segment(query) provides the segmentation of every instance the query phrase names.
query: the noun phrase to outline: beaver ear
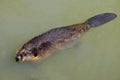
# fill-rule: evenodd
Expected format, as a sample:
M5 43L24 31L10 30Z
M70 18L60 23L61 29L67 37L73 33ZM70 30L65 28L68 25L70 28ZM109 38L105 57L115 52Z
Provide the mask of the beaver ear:
M36 57L38 55L37 50L36 48L32 48L31 50L32 54Z
M35 58L38 54L37 53L33 53L34 55Z
M46 49L50 48L52 44L50 43L52 42L47 42L49 41L42 43L39 48L40 49Z

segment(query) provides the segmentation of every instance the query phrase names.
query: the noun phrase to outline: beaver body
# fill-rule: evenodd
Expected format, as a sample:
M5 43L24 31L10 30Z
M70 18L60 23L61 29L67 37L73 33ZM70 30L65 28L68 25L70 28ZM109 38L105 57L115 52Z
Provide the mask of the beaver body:
M80 37L82 35L91 28L94 27L101 25L112 20L116 17L116 15L112 13L103 13L105 14L101 14L93 17L89 19L85 22L80 24L76 24L68 26L56 28L54 29L52 29L40 35L35 37L23 45L21 49L17 52L17 54L15 58L17 62L27 61L31 61L39 59L42 59L47 57L53 53L58 50L64 49L73 46L71 45L76 43L76 42Z

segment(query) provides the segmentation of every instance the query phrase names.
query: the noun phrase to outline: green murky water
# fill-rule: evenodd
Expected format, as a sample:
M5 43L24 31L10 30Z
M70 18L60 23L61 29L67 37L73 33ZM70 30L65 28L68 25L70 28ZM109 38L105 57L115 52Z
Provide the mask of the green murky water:
M46 0L0 0L0 80L20 80L18 79L25 80L120 80L120 42L120 17L119 19L120 12L119 5L120 1L118 0ZM73 24L75 23L82 22L87 19L95 15L104 12L113 12L117 14L119 16L115 20L98 28L92 29L84 35L81 39L81 40L80 44L72 48L61 51L50 57L42 61L38 61L33 63L16 63L14 59L15 53L22 45L24 43L28 40L35 36L52 28L54 28L60 26Z

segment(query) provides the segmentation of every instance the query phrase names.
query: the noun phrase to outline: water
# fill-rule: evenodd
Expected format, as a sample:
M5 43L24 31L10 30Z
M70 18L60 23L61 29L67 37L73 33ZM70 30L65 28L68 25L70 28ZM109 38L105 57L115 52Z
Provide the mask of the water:
M46 0L0 0L0 80L55 80L120 80L120 46L119 42L120 40L119 34L120 34L119 20L120 22L119 14L120 16L119 9L120 5L119 4L120 0L70 0ZM82 22L91 17L95 15L104 12L113 12L117 14L119 16L115 20L109 23L97 28L92 29L88 32L81 38L81 42L76 46L72 48L61 51L46 59L42 61L23 63L16 63L14 59L15 55L15 52L28 40L35 36L52 28L53 28L66 25L70 25L76 23Z

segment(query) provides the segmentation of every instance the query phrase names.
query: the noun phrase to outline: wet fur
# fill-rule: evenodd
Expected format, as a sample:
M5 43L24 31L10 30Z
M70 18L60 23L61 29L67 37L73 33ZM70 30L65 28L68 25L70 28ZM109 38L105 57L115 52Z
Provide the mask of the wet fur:
M98 26L110 21L116 17L116 15L111 13L104 13L106 14L101 14L93 17L89 19L84 23L80 24L76 24L68 26L56 28L54 29L52 29L40 35L35 37L23 45L21 49L17 52L16 58L16 61L20 61L19 60L17 57L18 57L22 60L23 58L25 62L26 61L29 60L30 57L30 61L40 59L46 58L47 57L53 53L58 50L64 49L69 47L73 47L72 46L71 44L76 43L77 40L79 40L80 36L84 34L86 32L91 28Z

